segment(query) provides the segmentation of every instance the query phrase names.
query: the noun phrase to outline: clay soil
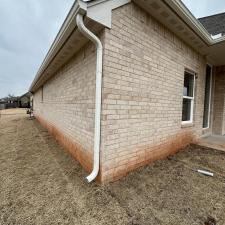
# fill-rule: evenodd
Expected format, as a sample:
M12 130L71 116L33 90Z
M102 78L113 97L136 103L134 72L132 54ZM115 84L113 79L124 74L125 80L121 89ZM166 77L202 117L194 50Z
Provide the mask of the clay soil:
M225 153L192 145L184 149L174 156L139 169L126 177L114 183L102 186L95 183L86 184L84 178L87 174L75 160L71 158L39 124L36 120L30 120L23 110L4 110L1 114L11 114L1 116L0 123L0 225L65 225L69 224L78 225L195 225L225 225ZM195 169L205 169L214 172L214 177L208 177L197 173Z

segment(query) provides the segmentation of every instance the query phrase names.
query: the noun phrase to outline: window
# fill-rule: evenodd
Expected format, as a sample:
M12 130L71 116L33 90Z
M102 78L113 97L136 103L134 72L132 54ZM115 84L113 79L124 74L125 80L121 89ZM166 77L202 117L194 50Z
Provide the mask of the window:
M209 128L210 116L210 109L211 105L210 107L211 99L211 90L212 76L212 72L211 74L212 69L211 66L207 65L206 70L205 88L205 93L204 106L203 123L203 128Z
M193 117L194 101L194 97L195 79L195 74L193 74L189 72L185 71L184 79L183 96L183 100L182 117L182 123L192 123L193 121Z

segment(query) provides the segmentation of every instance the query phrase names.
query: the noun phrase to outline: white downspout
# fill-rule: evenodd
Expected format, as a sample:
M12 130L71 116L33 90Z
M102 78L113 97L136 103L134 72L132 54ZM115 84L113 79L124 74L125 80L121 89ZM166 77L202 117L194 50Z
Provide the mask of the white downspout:
M83 19L83 15L79 14L76 17L76 23L78 28L81 33L95 44L97 54L96 71L96 86L95 107L95 118L94 139L94 156L93 169L90 175L86 177L86 178L88 182L92 182L97 176L99 172L100 156L100 145L101 125L101 107L102 77L102 61L103 49L102 44L98 37L85 27Z

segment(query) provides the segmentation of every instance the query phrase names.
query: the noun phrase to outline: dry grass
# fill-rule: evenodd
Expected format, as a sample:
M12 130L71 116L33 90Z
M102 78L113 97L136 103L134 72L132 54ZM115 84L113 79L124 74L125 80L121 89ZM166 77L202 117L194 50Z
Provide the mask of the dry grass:
M25 114L15 116L0 117L0 173L1 177L0 188L0 224L5 225L13 224L22 225L79 224L90 225L151 225L189 225L210 224L225 225L225 219L225 153L195 146L190 146L173 157L154 163L149 166L142 168L119 181L105 186L100 186L94 183L88 184L84 182L85 173L78 164L67 154L61 148L49 134L34 120L29 120ZM195 169L208 169L215 173L215 177L209 177L196 173Z
M13 109L8 109L0 110L0 117L3 116L10 116L14 115L18 116L21 115L25 115L26 113L26 109L22 108L15 108Z

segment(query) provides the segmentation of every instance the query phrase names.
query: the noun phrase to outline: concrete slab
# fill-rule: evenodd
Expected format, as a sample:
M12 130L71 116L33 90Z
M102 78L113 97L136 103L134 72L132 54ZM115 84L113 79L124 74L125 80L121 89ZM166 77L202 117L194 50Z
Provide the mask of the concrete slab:
M218 150L225 151L225 136L219 135L213 135L211 136L205 137L199 140L198 145L205 147L213 148L214 149Z

